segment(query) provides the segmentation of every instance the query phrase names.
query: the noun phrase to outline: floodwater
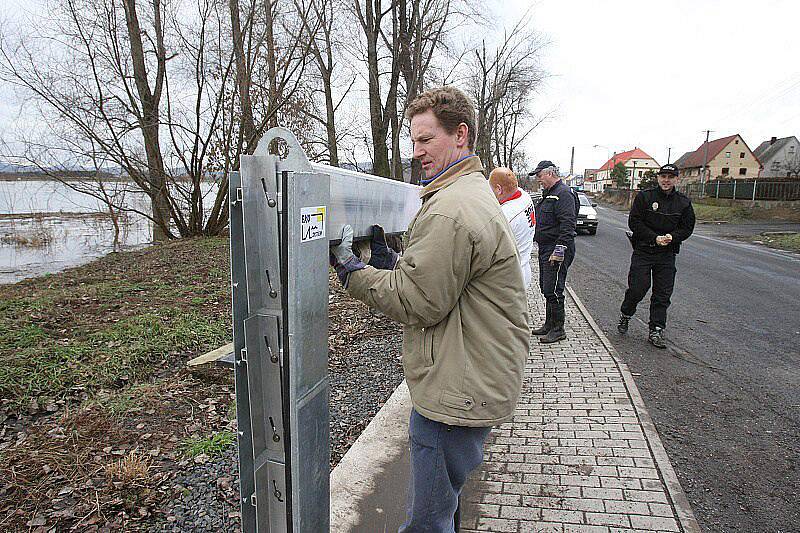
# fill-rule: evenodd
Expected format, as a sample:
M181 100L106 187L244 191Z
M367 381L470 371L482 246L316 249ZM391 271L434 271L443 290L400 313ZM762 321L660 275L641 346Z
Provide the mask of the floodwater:
M152 222L142 215L128 211L121 215L119 240L115 243L113 222L101 201L60 182L43 180L20 180L16 181L0 181L0 283L12 283L27 278L56 272L85 263L114 251L127 250L151 244ZM120 182L107 184L110 193L126 206L149 213L149 200L142 193L134 191L130 183ZM215 186L204 186L204 193L215 192ZM73 187L80 189L89 184L75 183Z

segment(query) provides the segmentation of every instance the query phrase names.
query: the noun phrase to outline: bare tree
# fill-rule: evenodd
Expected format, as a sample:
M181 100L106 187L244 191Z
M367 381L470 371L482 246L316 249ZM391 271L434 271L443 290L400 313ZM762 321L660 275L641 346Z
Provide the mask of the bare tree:
M238 0L228 0L227 11L221 0L180 1L148 0L57 0L50 26L39 24L40 32L21 36L15 44L4 34L0 43L0 79L14 83L41 104L45 127L60 124L50 130L54 151L73 154L72 164L91 168L94 158L119 166L140 191L150 197L151 209L142 214L154 222L154 239L220 233L228 222L228 172L238 168L239 154L252 153L263 131L281 120L282 109L290 122L307 99L302 93L302 73L310 49L307 41L299 38L301 32L300 17L290 3L279 8L275 0L249 0L240 26ZM206 207L208 195L214 195L210 210ZM43 154L41 149L33 149L28 154Z
M239 142L230 157L234 162L233 167L238 169L238 155L253 153L262 134L267 129L278 124L282 107L290 102L302 85L304 69L308 63L312 40L309 36L315 36L320 26L307 27L303 22L309 20L313 2L285 4L286 11L278 11L278 0L247 0L243 9L239 0L228 0L235 57L238 101L243 126L237 130Z
M324 114L315 112L308 106L309 117L324 128L324 136L317 142L324 145L324 151L327 155L326 161L333 166L339 166L339 142L341 138L341 131L337 132L338 127L336 114L357 80L357 76L352 71L341 64L344 50L342 31L342 17L336 17L337 13L347 10L348 6L344 0L310 0L311 9L308 17L303 19L304 37L310 42L313 61L318 77L318 86L313 90L319 93L324 104ZM341 82L345 82L340 95L336 93ZM298 4L297 9L298 13L304 12Z
M392 135L392 175L402 180L403 170L400 143L401 134L403 130L405 109L423 90L425 78L435 54L444 44L443 34L449 21L453 30L461 20L458 16L451 16L452 0L397 0L395 4L397 41L399 45L396 51L398 58L398 66L402 75L405 91L402 105L398 105L398 111L391 119ZM411 183L418 183L421 172L419 164L412 164Z
M382 43L386 43L388 49L395 50L398 46L397 31L391 31L388 38L384 32L383 25L385 20L390 20L393 29L397 26L395 5L393 1L385 9L382 0L365 0L362 7L362 0L354 0L354 9L365 38L366 50L365 59L367 70L369 110L370 114L370 127L373 156L373 173L380 176L389 177L391 173L388 147L386 143L392 118L397 112L397 94L400 71L399 73L397 54L389 54L390 67L388 71L389 78L385 102L382 97L380 52Z
M503 40L496 46L488 46L484 40L475 51L469 65L469 87L477 109L477 132L476 151L487 169L493 168L495 163L507 165L514 163L514 152L541 120L536 121L527 110L533 95L543 80L545 74L539 65L539 57L546 43L535 31L525 28L523 24L527 17L526 13L510 31L505 32Z
M154 239L158 240L170 236L170 211L164 166L160 148L160 122L159 107L164 88L167 57L165 49L162 5L156 0L151 3L145 28L141 25L136 3L126 0L122 3L114 0L65 0L55 6L54 19L58 21L49 33L26 35L14 46L4 37L0 45L0 77L23 89L43 104L44 124L52 125L60 121L73 130L77 138L91 143L90 153L96 148L108 155L107 159L118 164L151 200L151 210L147 215L154 223ZM61 43L54 48L52 42Z
M154 228L153 240L165 240L170 234L170 209L164 165L160 144L160 102L165 83L167 56L164 40L163 7L160 0L150 0L152 11L147 14L152 15L150 27L143 29L140 24L136 0L122 0L126 22L129 49L136 94L129 94L130 107L134 112L142 135L147 165L147 174L141 178L146 190L151 199ZM143 34L149 37L147 49L142 39ZM74 2L69 0L70 11L75 8ZM155 59L148 61L144 58L146 53ZM155 78L151 87L150 77Z

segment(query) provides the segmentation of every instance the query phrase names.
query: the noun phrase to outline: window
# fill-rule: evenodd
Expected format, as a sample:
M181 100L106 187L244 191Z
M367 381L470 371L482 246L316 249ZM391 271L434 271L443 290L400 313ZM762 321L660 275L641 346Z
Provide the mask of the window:
M643 171L640 170L638 173L638 177L640 177L641 178L643 174Z
M726 152L725 155L726 158L730 158L731 156L731 152Z
M744 158L745 157L745 153L744 152L740 152L740 158Z
M747 170L745 167L741 167L739 170L739 175L743 176L747 174Z
M781 166L779 161L773 161L771 165L771 170L775 171L779 171Z
M795 152L795 146L793 145L789 147L787 152L789 156L794 156Z
M627 176L629 176L629 178L632 174L632 170L628 169L627 172Z
M737 140L739 139L735 140L735 144L739 144L739 140Z
M724 176L729 175L729 167L723 167L721 170L721 174Z

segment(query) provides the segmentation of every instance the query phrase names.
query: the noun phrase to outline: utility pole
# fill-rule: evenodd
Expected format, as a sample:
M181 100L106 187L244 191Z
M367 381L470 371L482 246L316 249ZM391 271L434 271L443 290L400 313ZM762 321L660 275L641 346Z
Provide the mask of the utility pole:
M709 135L712 130L705 130L706 134L706 137L704 145L704 154L703 165L701 171L700 181L701 185L701 190L700 197L702 198L704 195L706 167L707 163L708 151Z
M575 148L573 145L571 152L570 174L571 177L574 173L574 162Z
M671 151L671 147L668 147L668 155L666 164L668 164L670 163Z

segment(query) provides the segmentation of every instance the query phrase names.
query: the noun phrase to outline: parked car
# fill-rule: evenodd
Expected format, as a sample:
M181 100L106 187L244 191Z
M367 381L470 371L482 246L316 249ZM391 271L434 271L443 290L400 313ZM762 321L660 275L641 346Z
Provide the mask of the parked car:
M598 217L595 208L597 204L591 201L587 195L581 192L577 193L580 202L580 206L576 226L576 231L584 231L591 235L595 235L598 227Z

